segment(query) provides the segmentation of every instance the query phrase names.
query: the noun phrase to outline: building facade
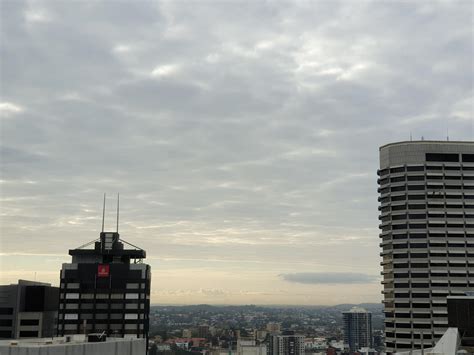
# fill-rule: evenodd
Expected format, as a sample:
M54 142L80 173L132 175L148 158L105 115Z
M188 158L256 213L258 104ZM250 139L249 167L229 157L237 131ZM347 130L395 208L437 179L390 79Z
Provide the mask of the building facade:
M120 240L119 233L101 232L99 240L94 242L94 249L79 248L68 251L72 258L72 263L63 264L61 272L60 285L60 298L58 322L58 335L76 334L104 332L109 336L116 337L127 337L148 338L150 301L150 291L151 273L150 266L141 262L146 256L145 251ZM125 249L124 244L134 247L134 249Z
M267 351L267 355L304 355L305 351L304 340L304 335L297 335L292 331L285 331L281 334L274 334L270 335Z
M433 346L445 332L448 326L447 313L447 295L462 295L469 290L474 290L474 142L411 141L388 144L380 148L379 191L380 229L384 302L385 312L385 332L387 353Z
M0 338L7 339L50 337L56 335L56 324L58 309L59 288L53 287L49 284L32 281L19 280L18 284L6 285L0 286Z
M345 348L352 352L358 351L362 348L373 348L372 325L372 314L364 309L359 307L353 307L349 312L343 312L344 338Z

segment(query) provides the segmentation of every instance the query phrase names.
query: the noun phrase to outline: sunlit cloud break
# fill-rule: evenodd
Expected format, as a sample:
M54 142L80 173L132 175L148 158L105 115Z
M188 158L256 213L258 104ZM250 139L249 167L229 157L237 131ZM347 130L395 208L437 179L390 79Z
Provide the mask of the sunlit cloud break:
M366 284L371 283L378 282L378 278L372 275L360 273L344 273L340 272L316 273L309 272L307 273L297 273L283 274L279 275L282 279L289 282L305 284Z

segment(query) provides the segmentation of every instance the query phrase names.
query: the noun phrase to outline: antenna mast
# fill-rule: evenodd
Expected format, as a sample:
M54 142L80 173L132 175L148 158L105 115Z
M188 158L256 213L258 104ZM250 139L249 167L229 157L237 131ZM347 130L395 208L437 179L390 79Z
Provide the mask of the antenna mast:
M104 193L103 205L103 209L102 224L102 232L104 232L104 228L105 214L106 198L106 193Z
M117 193L117 220L116 231L118 234L119 226L119 193Z

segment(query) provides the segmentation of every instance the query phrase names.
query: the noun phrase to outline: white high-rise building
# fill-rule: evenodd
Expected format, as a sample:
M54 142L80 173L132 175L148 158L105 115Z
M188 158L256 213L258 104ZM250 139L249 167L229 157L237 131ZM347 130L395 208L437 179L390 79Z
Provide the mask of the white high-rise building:
M304 335L298 335L293 331L285 331L281 334L271 334L268 344L267 353L269 355L304 355L305 351L304 342Z
M384 145L380 149L379 191L381 240L385 315L385 331L387 352L404 351L433 346L447 329L447 295L463 295L468 290L474 290L474 142L434 141L410 141Z
M372 348L373 344L372 331L372 314L366 310L360 307L354 307L349 311L343 312L344 334L344 338L345 348L354 353L362 348Z

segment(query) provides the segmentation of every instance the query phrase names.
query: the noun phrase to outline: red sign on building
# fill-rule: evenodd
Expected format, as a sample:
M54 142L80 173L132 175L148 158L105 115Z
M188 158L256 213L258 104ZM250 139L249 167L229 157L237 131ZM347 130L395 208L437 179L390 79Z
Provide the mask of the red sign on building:
M107 264L99 264L98 267L98 277L107 277L109 276L110 266Z

